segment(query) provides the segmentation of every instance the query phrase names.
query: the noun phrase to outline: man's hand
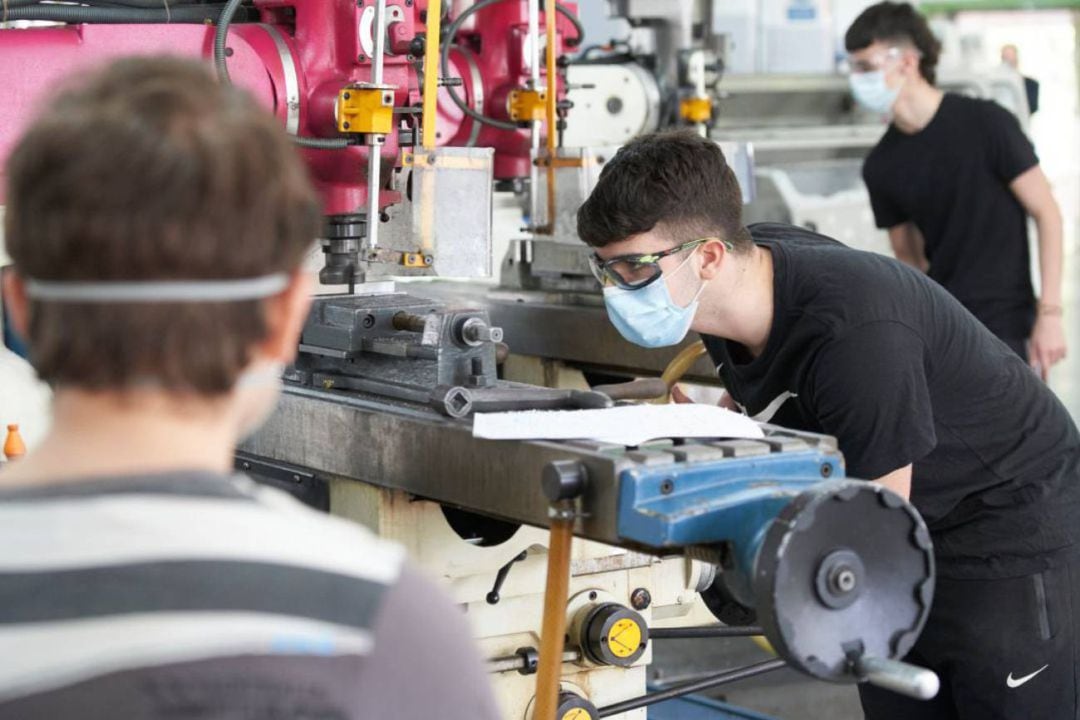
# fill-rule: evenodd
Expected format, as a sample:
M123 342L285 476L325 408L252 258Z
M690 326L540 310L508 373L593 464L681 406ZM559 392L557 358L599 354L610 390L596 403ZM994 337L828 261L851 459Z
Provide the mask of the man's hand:
M904 498L906 500L910 500L910 495L912 479L912 466L910 464L878 478L875 481Z
M671 391L671 398L672 402L680 404L691 404L695 402L684 393L678 385L674 385ZM725 390L717 404L720 407L735 412L741 412L731 395Z
M1035 220L1038 230L1039 264L1041 283L1039 311L1030 340L1029 355L1032 368L1046 381L1051 367L1064 357L1066 348L1061 318L1062 306L1063 228L1060 209L1054 198L1050 184L1040 167L1036 164L1013 180L1009 187L1025 209Z
M671 401L678 404L692 404L695 402L685 394L677 384L671 388Z
M1048 381L1050 368L1064 358L1066 354L1066 344L1061 315L1052 315L1039 313L1030 338L1029 351L1030 365L1041 377L1044 382Z

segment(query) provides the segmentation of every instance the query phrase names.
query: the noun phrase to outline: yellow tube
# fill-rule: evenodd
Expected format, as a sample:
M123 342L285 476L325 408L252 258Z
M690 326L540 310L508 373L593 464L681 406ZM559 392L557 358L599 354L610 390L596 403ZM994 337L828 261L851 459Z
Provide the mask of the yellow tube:
M684 376L700 357L704 356L707 352L703 342L699 340L680 351L666 367L661 378L668 388L668 394L663 398L652 402L663 404L670 402L671 391L677 382Z
M556 115L557 109L557 84L555 47L556 43L557 15L556 0L545 0L546 62L547 81L546 110L547 140L546 144L548 157L547 172L547 209L546 228L552 236L555 231L556 208L555 175L555 161L557 142Z
M435 148L437 99L439 72L441 17L441 0L429 0L426 18L426 43L424 61L424 78L422 92L422 148Z
M551 522L546 584L537 677L535 710L532 716L533 720L555 720L559 692L569 586L569 580L573 519L552 518Z

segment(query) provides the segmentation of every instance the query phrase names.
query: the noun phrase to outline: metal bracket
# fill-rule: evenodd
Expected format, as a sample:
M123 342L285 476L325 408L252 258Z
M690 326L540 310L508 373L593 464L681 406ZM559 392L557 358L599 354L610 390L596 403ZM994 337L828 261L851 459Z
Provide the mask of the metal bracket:
M234 458L234 468L257 482L286 492L310 507L328 513L330 509L329 484L325 479L308 469L263 458L246 452L236 451Z

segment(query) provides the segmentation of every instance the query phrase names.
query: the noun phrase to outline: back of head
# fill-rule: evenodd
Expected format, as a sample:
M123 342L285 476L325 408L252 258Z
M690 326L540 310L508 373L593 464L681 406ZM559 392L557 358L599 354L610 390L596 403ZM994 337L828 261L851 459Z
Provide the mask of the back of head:
M133 58L119 61L68 86L30 127L8 160L5 230L7 248L20 277L41 281L118 281L221 280L257 277L296 270L319 229L319 205L303 164L277 121L242 91L218 84L203 64L170 58ZM89 390L120 390L148 383L166 390L211 395L227 392L250 359L251 350L267 332L263 301L98 303L31 300L27 335L33 364L44 381Z
M578 234L583 241L594 247L602 247L654 229L669 237L673 242L683 242L701 237L716 236L733 244L737 252L750 250L752 242L742 223L742 194L736 177L717 144L691 131L671 131L649 134L636 138L622 147L603 169L596 187L577 213Z
M911 4L886 1L869 7L860 14L848 29L845 36L845 46L848 53L862 50L875 42L911 46L920 53L919 70L923 78L932 85L936 80L936 68L941 52L941 44L933 34L925 18Z

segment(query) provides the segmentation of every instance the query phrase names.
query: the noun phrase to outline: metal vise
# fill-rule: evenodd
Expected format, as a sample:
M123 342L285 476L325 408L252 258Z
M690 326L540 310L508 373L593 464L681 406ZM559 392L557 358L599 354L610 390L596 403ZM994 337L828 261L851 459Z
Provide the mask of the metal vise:
M486 311L455 309L434 301L394 292L380 294L333 296L315 299L302 335L299 358L285 378L297 384L328 389L344 389L432 407L447 417L463 418L475 411L490 411L549 408L602 408L614 405L610 397L598 392L544 388L499 380L496 367L501 353L505 353L501 329L490 324Z

